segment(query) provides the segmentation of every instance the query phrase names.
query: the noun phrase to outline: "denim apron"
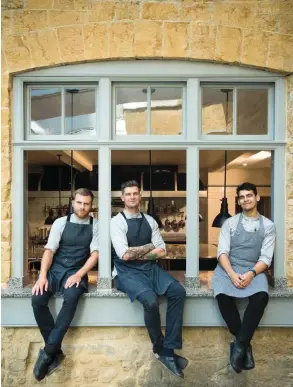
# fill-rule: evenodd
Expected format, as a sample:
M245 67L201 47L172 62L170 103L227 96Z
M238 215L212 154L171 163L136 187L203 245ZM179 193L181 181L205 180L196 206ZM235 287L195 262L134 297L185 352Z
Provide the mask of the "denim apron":
M241 214L234 234L231 238L231 242L229 258L232 267L235 272L241 274L245 273L257 263L261 252L262 244L265 236L265 232L262 215L260 218L260 226L258 230L253 232L249 232L245 230L242 223L243 215ZM268 292L268 282L265 273L261 273L254 277L249 285L244 288L236 288L231 281L224 269L218 264L214 272L212 279L212 283L215 297L216 296L221 293L232 297L241 298L248 297L259 292Z
M48 289L53 292L62 292L67 279L78 271L86 262L90 255L90 245L93 235L93 218L90 217L90 224L79 224L70 222L71 213L67 217L67 221L61 237L59 247L53 258L53 262L48 274L48 281L49 285ZM84 287L86 292L88 288L88 277L86 274L81 280L80 286Z
M159 266L156 261L142 260L124 261L115 254L114 263L117 271L116 282L117 289L127 294L132 302L142 293L150 290L159 295L164 294L171 283L176 280ZM127 222L128 230L126 235L129 247L136 247L145 245L151 243L152 239L152 230L148 222L143 213L141 213L142 217L140 218L127 219L122 211L121 214Z

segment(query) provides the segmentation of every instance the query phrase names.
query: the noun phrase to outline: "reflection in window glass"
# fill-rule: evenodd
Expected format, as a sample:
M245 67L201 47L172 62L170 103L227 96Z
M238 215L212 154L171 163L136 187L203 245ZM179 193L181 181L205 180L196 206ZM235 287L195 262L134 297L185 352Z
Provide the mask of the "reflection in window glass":
M52 135L61 134L61 110L62 112L61 104L62 106L61 97L61 88L51 88L47 89L31 89L31 113L30 126L31 134L36 135Z
M229 88L217 88L219 89L211 88L202 88L202 134L215 134L219 135L224 134L232 134L233 130L233 89Z
M150 89L151 93L151 134L168 135L177 135L182 133L182 88L173 88L153 87Z
M237 134L244 135L248 135L252 134L257 135L262 135L267 134L268 129L267 125L268 117L268 89L256 89L252 90L242 89L237 89Z
M138 87L136 88L118 87L116 90L116 135L126 135L147 134L147 88Z
M65 134L76 135L83 135L87 134L90 135L95 134L96 122L96 89L92 88L71 88L65 90L65 113L66 117L65 122Z

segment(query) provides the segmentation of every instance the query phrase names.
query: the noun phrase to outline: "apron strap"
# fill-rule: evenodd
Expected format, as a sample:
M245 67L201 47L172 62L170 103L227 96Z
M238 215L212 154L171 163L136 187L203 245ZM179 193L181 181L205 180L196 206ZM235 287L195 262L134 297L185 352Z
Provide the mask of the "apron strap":
M145 217L143 213L141 211L140 213L142 217L140 220L138 231L137 230L136 236L139 236L141 228L143 222ZM127 223L127 219L123 211L120 212L122 216L123 216Z
M90 225L93 225L93 218L94 217L90 216Z
M70 212L67 216L67 222L70 222L71 213Z

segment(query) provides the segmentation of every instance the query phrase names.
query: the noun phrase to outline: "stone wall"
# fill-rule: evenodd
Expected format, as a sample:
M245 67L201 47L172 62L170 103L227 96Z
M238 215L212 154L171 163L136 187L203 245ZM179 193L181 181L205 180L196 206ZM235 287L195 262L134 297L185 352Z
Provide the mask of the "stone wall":
M37 329L30 328L10 329L2 329L2 387L9 387L23 386L28 387L39 385L47 386L82 387L98 386L117 387L153 387L157 386L166 387L172 386L201 387L247 387L256 386L261 387L292 386L293 340L293 329L283 328L270 329L266 328L259 329L254 338L253 346L256 363L256 369L252 371L245 371L237 375L228 364L228 348L229 336L225 328L184 328L184 347L182 354L189 359L190 363L185 372L185 380L177 379L160 365L154 358L145 328L100 328L71 328L66 336L63 349L67 356L61 368L41 383L36 381L31 373L41 344L41 337Z

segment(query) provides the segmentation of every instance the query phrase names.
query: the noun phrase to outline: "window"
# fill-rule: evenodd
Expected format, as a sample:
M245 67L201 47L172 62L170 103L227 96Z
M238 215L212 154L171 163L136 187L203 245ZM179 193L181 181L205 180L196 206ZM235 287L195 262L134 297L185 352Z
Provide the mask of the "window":
M64 135L69 136L89 136L97 134L97 87L87 85L81 87L73 85L69 87L48 87L47 87L41 86L27 86L28 100L28 122L27 135L29 139L40 139L40 136L51 138L57 138Z
M202 105L201 110L202 124L201 131L203 135L207 135L242 136L266 136L270 134L273 123L272 117L268 112L273 110L273 105L268 102L273 98L273 86L269 84L257 85L250 84L244 85L224 84L220 85L203 83L201 87L202 97Z
M165 85L149 84L142 84L138 85L134 84L116 85L114 89L115 93L115 134L118 136L133 135L181 135L183 132L183 100L184 86L181 84L170 84L166 83Z
M266 171L270 176L268 186L269 192L264 192L264 210L271 201L271 216L278 228L278 241L275 255L274 276L281 278L285 276L284 247L284 163L285 131L284 106L285 86L280 74L276 74L230 66L174 61L123 61L103 63L89 63L82 65L64 66L16 75L14 79L14 107L13 240L13 276L21 278L24 274L23 259L27 258L26 243L29 231L26 222L20 222L19 218L38 214L33 209L34 193L44 197L54 191L54 206L50 198L51 208L59 205L57 154L62 154L62 168L61 205L67 204L71 188L70 150L74 149L74 188L85 187L94 190L99 204L100 238L100 251L98 288L108 289L112 287L111 268L111 247L109 231L112 208L121 206L119 189L122 180L139 178L144 191L143 201L146 212L149 196L150 181L147 167L149 163L148 152L152 151L152 187L155 207L166 227L165 237L180 236L183 240L170 250L170 256L182 258L182 262L170 259L169 270L185 272L185 285L193 288L198 286L202 269L201 252L204 253L203 244L215 244L217 239L215 230L211 231L210 218L212 213L210 203L213 192L209 178L216 168L210 165L215 157L222 163L224 150L228 150L229 168L238 174L248 168L251 175L244 175L251 180L254 170L249 163L258 164L257 158L261 152L269 152L270 157L263 160L271 166ZM229 210L236 212L234 186L229 188L231 195ZM170 230L166 218L171 222L183 225L179 231ZM219 195L214 198L213 209L220 205ZM38 210L40 221L46 216ZM175 215L167 210L176 208ZM236 184L232 179L229 184Z

